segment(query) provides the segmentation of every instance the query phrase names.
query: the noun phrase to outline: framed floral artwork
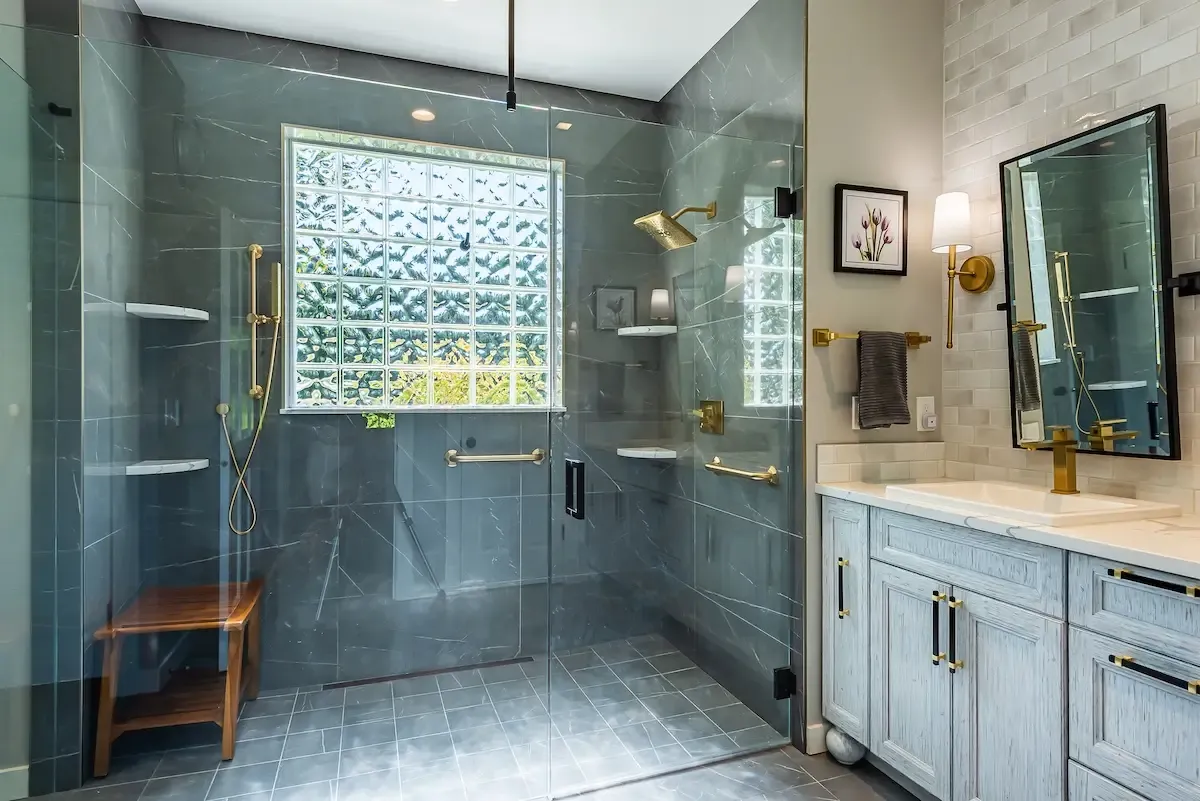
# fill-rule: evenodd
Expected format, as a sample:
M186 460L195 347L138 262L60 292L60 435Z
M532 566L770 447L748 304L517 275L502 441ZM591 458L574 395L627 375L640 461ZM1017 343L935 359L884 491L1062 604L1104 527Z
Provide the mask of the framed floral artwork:
M835 272L863 273L902 276L907 275L908 191L841 184L835 186Z
M615 330L636 325L636 288L628 287L596 286L594 289L596 329L601 330Z

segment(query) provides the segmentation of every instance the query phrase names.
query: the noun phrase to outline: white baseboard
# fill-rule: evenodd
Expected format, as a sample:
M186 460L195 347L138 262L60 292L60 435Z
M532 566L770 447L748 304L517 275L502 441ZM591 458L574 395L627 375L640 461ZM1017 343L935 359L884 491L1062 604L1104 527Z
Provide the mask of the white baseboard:
M18 766L0 770L0 801L14 801L28 797L28 766Z
M825 753L827 749L826 744L826 733L829 725L826 722L815 723L808 725L806 729L806 753L810 755L814 755Z

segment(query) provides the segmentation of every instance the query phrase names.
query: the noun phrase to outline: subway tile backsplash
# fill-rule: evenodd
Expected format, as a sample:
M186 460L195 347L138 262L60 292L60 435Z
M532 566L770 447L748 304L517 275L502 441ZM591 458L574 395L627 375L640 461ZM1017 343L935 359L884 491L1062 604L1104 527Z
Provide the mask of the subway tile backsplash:
M945 453L946 447L944 442L915 442L909 443L835 444L817 445L817 482L830 483L853 481L891 481L913 479L941 478L946 475Z
M975 252L992 256L1000 272L1004 267L998 163L1159 102L1167 105L1171 217L1175 274L1198 270L1200 156L1196 153L1200 119L1200 1L1183 0L948 0L945 32L944 191L967 191L972 199ZM1006 480L1049 485L1051 465L1049 454L1014 450L1011 441L1005 317L994 309L1004 299L1005 283L1001 275L985 295L957 295L955 349L943 353L943 434L946 441L946 474L952 478ZM1200 332L1200 312L1194 298L1176 299L1176 342L1178 355L1182 462L1160 462L1079 455L1080 489L1177 503L1188 513L1197 508L1200 474L1195 465L1200 425L1194 402L1200 379L1194 340Z

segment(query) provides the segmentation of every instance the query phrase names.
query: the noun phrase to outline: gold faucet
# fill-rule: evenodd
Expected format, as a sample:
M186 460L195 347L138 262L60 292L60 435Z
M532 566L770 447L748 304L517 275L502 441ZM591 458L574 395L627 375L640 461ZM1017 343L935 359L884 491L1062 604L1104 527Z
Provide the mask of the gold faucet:
M1078 494L1076 475L1076 453L1078 442L1073 437L1073 426L1049 426L1053 437L1047 441L1022 442L1021 446L1029 450L1048 448L1053 450L1053 471L1054 481L1052 493L1065 495Z
M1128 430L1121 430L1116 427L1127 422L1127 419L1110 419L1108 420L1097 420L1092 423L1087 436L1090 447L1094 450L1101 450L1112 453L1115 449L1115 440L1134 439L1138 436L1138 431Z

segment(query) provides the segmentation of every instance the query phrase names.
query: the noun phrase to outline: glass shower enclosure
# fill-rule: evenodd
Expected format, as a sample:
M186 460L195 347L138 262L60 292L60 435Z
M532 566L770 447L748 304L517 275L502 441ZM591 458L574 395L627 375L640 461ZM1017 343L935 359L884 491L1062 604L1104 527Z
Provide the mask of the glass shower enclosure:
M82 514L107 530L84 536L80 638L84 681L100 678L103 647L93 634L159 588L212 588L228 613L258 588L258 687L244 695L235 748L276 789L328 781L456 798L479 784L517 799L567 795L789 742L792 699L779 696L794 660L797 502L801 273L798 222L774 216L774 187L795 185L799 167L796 144L697 132L676 125L549 107L519 106L380 82L113 42L80 39L84 94L79 119L83 256L78 287L84 359ZM215 630L149 635L125 650L117 708L166 691L183 675L229 669L230 639ZM113 773L152 752L207 748L221 733L210 725L125 733L113 743ZM715 203L716 214L680 217L696 244L669 251L633 224L640 216ZM719 431L697 413L709 401L723 404ZM91 767L95 733L82 731L78 747Z

